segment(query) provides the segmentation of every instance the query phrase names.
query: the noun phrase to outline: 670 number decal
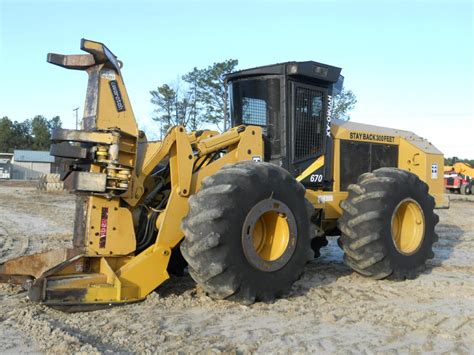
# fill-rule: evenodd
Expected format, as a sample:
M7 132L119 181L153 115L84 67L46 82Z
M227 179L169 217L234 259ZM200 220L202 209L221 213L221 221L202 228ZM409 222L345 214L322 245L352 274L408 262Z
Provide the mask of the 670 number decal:
M310 177L310 182L322 182L323 179L323 175L321 174L312 174Z

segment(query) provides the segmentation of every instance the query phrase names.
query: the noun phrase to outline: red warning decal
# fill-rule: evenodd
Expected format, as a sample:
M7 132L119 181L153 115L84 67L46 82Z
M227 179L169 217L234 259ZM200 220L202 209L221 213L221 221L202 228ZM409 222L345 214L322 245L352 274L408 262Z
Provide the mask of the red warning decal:
M108 215L108 210L107 206L102 208L101 217L100 233L99 242L99 248L105 248L106 244L107 233Z

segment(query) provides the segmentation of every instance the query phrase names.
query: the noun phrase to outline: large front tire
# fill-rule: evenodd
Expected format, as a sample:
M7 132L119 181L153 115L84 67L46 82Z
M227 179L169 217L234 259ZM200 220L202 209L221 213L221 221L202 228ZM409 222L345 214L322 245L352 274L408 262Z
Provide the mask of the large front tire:
M394 168L382 168L370 173L361 174L357 183L349 186L349 194L347 199L341 202L343 214L338 223L340 229L345 263L360 274L377 279L382 279L390 276L395 279L413 279L424 270L426 261L434 256L432 249L433 243L438 240L435 230L435 226L439 220L438 216L433 212L434 206L434 198L428 194L428 186L415 175L409 172Z
M269 163L241 162L236 164L226 166L210 177L203 180L201 190L189 199L189 212L182 224L185 237L181 245L181 251L189 266L190 275L211 297L219 299L229 299L248 304L257 301L269 301L289 291L292 285L302 275L306 263L315 257L311 247L311 239L314 235L314 230L310 220L314 207L305 199L305 188L283 169Z

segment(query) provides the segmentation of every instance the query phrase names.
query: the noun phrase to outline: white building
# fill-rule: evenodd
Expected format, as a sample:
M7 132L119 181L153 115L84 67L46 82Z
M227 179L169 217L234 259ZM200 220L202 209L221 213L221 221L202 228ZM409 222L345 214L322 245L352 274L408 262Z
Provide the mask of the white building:
M29 180L36 180L43 174L51 173L51 167L55 160L53 156L50 155L48 151L15 150L14 151L14 155L12 161L12 170L11 177L12 179Z

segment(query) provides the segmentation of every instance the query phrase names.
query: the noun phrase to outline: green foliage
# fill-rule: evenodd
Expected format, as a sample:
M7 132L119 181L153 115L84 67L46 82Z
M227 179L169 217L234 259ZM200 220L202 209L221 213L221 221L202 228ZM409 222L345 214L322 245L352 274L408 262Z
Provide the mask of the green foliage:
M61 128L62 126L62 122L59 116L55 116L50 120L48 121L48 125L50 129L50 130L57 129Z
M31 134L33 139L32 144L32 150L45 150L49 148L50 133L47 119L40 115L36 115L31 122Z
M228 89L227 85L225 85L225 76L234 71L238 64L238 60L234 59L230 59L223 62L215 63L204 70L200 82L200 94L199 98L203 105L205 110L205 116L204 121L216 125L221 132L227 130L230 126L229 104Z
M13 152L13 148L18 149L30 149L32 144L33 139L31 135L31 120L26 120L22 122L14 121L12 129L12 136L13 134L11 145L14 147L9 149Z
M12 140L13 134L12 130L13 124L6 116L0 119L0 152L10 152L9 148Z
M62 123L58 115L49 120L39 114L32 119L28 119L22 122L12 121L6 116L0 119L0 152L12 152L16 149L49 150L50 142L50 133L51 129L60 128Z
M174 108L176 101L177 96L176 91L167 84L163 84L165 85L160 86L155 90L149 91L152 96L151 102L157 106L155 110L157 116L153 117L153 120L158 121L162 123L162 128L161 126L162 133L164 132L172 126Z
M13 152L14 149L27 149L30 145L32 141L30 134L31 130L31 124L29 119L23 122L18 122L16 121L12 122L9 118L5 116L0 121L0 152Z
M183 91L181 83L179 81L172 86L165 84L149 92L152 96L151 102L157 106L155 110L158 116L153 117L153 120L161 122L161 132L163 136L170 127L177 125L187 126L192 119L192 101L190 92Z
M346 90L344 87L339 94L333 97L333 105L331 115L331 119L350 120L349 112L354 108L357 101L355 94L350 90Z
M182 76L183 82L179 81L173 84L165 84L150 92L152 97L151 102L156 106L155 111L156 115L153 119L161 123L161 129L162 135L171 127L175 125L182 125L192 130L196 130L207 124L212 124L222 131L227 130L230 126L228 89L224 82L226 75L234 70L238 63L238 60L230 59L223 62L216 63L204 69L199 69L195 67L188 73Z
M461 159L457 157L445 157L444 160L444 165L447 166L451 166L455 163L458 162L467 163L471 166L474 167L474 159Z
M189 87L188 91L189 107L189 128L192 130L197 130L200 125L202 120L201 111L201 106L200 101L202 94L201 85L203 74L203 70L194 67L192 71L184 75L183 75L182 79L187 83Z

